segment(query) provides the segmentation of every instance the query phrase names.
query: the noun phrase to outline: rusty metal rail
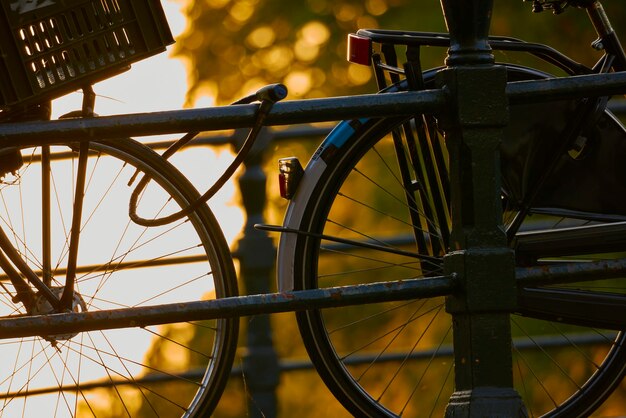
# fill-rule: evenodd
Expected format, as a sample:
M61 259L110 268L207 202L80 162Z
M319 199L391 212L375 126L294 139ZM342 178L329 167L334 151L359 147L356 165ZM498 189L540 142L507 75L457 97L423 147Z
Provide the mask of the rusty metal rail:
M152 306L96 311L62 313L49 315L0 319L0 338L16 338L35 335L52 335L97 330L147 326L164 324L179 321L194 321L337 307L362 304L446 296L459 290L455 274L448 276L444 276L306 290L231 297L212 300L177 303ZM580 281L582 277L600 280L606 277L623 276L626 272L626 259L571 265L559 265L540 268L518 269L518 282L520 286L532 285L546 281L562 280L571 276Z
M232 297L213 300L168 304L155 306L73 313L63 313L41 316L7 318L0 320L0 338L15 338L36 335L52 335L97 330L147 326L182 321L205 320L232 317L334 307L388 301L406 300L448 295L452 293L456 286L455 276L437 277L319 289L279 293Z
M51 144L61 140L83 140L176 133L195 131L208 131L249 127L253 125L257 106L252 104L199 109L178 110L80 119L71 119L48 122L32 122L0 124L0 139L5 144ZM450 105L445 88L422 91L363 95L359 96L287 101L276 104L266 121L267 125L287 125L340 120L365 117L387 117L420 113L438 113ZM506 90L510 103L524 103L580 97L593 97L626 93L626 73L610 73L541 80L510 82Z

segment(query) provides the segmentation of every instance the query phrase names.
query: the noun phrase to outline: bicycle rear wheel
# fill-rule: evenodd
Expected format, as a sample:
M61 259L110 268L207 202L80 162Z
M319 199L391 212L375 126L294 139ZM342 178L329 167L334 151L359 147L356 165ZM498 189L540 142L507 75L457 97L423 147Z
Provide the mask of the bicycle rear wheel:
M296 290L442 275L442 259L448 246L449 222L447 182L447 159L442 135L432 117L414 119L361 120L343 123L323 143L307 167L305 175L287 212L285 225L307 234L290 233L281 237L279 266L289 266L280 273L293 278ZM354 416L441 416L453 391L453 349L451 317L445 312L445 297L300 312L297 319L306 348L321 377L339 400ZM512 316L514 375L517 389L528 406L530 416L549 415L570 417L588 414L601 404L621 381L626 362L623 336L614 329L534 318L532 310L523 316ZM569 227L583 231L589 220L563 216L546 210L544 215L528 216L523 225L538 229L537 235L549 249L551 236L547 231ZM566 286L583 291L582 297L602 292L611 292L621 298L626 292L626 282L619 277L604 281L571 283ZM594 258L613 257L590 242L586 244L583 233L582 246L548 261L549 254L533 254L532 265L562 260L564 256L595 254ZM603 129L623 135L623 128L609 117ZM518 212L514 209L504 207L505 225ZM363 241L387 248L382 251L358 245ZM514 69L515 77L529 77L523 70Z
M171 322L164 325L81 332L0 340L0 355L5 363L0 375L0 416L99 417L138 416L146 417L207 416L215 406L228 377L236 347L237 320ZM90 312L111 309L128 309L237 295L234 271L229 251L218 224L207 206L203 206L183 220L167 226L147 228L132 223L128 216L128 203L133 186L128 184L133 177L146 175L154 179L140 197L139 210L142 215L157 217L180 210L198 197L198 193L178 171L148 148L130 139L89 142L89 157L87 161L73 304L74 310ZM6 175L0 188L0 225L22 258L54 294L60 295L67 275L80 145L71 143L46 147L24 147L19 149L25 163L15 176ZM0 315L5 319L47 314L53 309L39 293L31 310L14 300L15 290L5 271L0 281Z

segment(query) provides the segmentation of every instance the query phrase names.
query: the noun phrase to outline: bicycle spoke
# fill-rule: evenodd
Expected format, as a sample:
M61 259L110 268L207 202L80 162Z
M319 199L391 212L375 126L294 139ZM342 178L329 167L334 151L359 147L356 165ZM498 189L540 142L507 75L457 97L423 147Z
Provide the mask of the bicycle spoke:
M398 376L400 371L410 356L416 349L418 345L422 340L427 331L432 327L435 320L437 316L441 311L442 307L439 308L425 327L424 331L415 342L415 343L395 371L389 379L382 393L379 395L378 400L381 399ZM405 327L398 331L397 336L407 328L405 323ZM389 347L385 347L381 352L382 355ZM390 346L393 341L389 343Z

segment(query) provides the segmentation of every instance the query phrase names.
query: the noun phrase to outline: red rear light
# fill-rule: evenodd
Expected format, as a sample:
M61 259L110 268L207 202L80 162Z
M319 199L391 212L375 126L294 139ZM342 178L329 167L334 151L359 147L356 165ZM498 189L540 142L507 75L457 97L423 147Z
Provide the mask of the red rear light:
M348 34L348 45L347 58L350 62L363 65L369 66L371 64L372 46L372 41L368 38L360 37L354 34Z

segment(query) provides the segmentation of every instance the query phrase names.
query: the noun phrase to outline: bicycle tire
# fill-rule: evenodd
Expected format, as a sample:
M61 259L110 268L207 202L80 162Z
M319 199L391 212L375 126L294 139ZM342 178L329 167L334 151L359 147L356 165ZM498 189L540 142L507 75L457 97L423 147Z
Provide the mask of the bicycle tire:
M279 282L292 283L297 290L428 276L441 274L441 265L406 257L405 252L392 253L394 248L430 248L429 256L443 256L432 243L443 240L445 232L438 221L450 215L432 202L433 196L445 196L446 158L436 157L430 175L436 177L419 195L411 191L423 221L417 228L428 234L424 242L416 242L411 218L407 214L407 193L401 182L391 133L399 127L413 131L420 121L407 124L412 119L390 118L354 120L342 123L328 136L309 163L285 216L285 227L307 232L282 234L279 246ZM320 376L339 401L353 416L421 416L442 415L453 389L451 319L445 313L444 298L372 305L296 312L297 321L306 349ZM623 334L609 330L598 330L523 317L512 316L513 334L520 338L514 349L514 372L517 390L529 408L530 416L586 416L604 401L621 381L626 364ZM350 240L364 240L393 249L380 254L370 248L336 244L331 240L320 239L318 234ZM534 70L511 66L508 75L514 80L546 77ZM430 140L419 138L428 145L443 140L435 125L431 123ZM550 346L555 343L570 346L568 359L556 359L559 349ZM607 117L603 122L623 136L625 131L613 118ZM410 243L396 241L398 234L409 238ZM558 226L564 217L558 215L558 220L546 219ZM432 82L432 72L424 77L427 84ZM423 183L414 172L414 184ZM574 226L587 223L573 218ZM578 375L567 368L577 365ZM597 336L586 343L582 337ZM438 236L428 233L428 229L437 231ZM536 351L529 354L525 350L530 347ZM541 364L539 372L531 366ZM424 219L427 211L433 219Z
M237 344L238 320L221 320L174 322L165 325L79 332L62 335L34 336L0 341L0 352L6 363L0 375L0 416L161 416L206 417L214 410L229 376ZM128 183L136 174L149 176L154 180L142 196L139 209L153 216L178 210L196 200L199 194L182 174L148 147L129 138L90 141L78 259L78 267L73 306L76 310L93 311L178 303L237 295L235 272L227 243L215 218L207 205L200 207L181 222L161 228L145 228L132 223L128 216L128 201L134 187ZM6 176L0 188L0 223L22 257L41 278L50 270L49 286L57 291L64 285L74 190L78 144L61 142L50 149L25 147L20 150L25 164L14 177ZM29 313L23 305L12 300L15 293L5 274L0 283L1 317L5 319L45 313L52 308L40 296L37 307ZM41 191L48 178L51 192L47 199ZM43 243L44 228L51 238L47 248ZM44 217L51 219L50 226L45 226Z

